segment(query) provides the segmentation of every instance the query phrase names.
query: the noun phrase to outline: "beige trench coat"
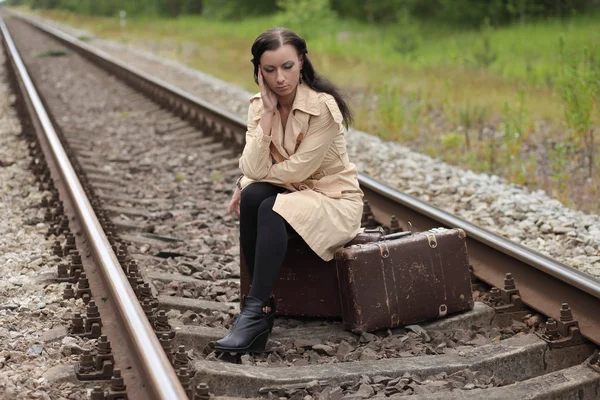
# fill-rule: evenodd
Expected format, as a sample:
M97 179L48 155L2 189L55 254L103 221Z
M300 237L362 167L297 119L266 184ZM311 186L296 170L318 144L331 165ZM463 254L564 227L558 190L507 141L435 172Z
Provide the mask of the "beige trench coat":
M360 224L363 206L363 193L359 188L356 166L349 162L344 133L343 118L335 99L329 94L316 92L304 84L299 84L284 132L279 112L274 112L271 137L264 135L260 123L263 107L260 92L252 97L249 109L245 147L238 164L244 176L241 180L242 189L253 182L267 182L287 188L287 192L277 195L273 210L282 216L323 260L328 261L332 259L335 251L353 239L361 230Z

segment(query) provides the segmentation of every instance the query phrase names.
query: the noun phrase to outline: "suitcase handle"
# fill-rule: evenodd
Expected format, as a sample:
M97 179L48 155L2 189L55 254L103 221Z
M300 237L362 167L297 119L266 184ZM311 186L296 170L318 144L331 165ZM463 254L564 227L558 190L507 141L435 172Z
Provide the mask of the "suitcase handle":
M382 241L386 240L390 240L395 239L406 236L409 236L413 233L409 231L405 231L407 232L399 232L383 236L380 240Z
M379 227L375 228L369 229L364 229L363 233L367 234L370 233L379 233L383 236L385 235L385 231L384 231L383 227Z

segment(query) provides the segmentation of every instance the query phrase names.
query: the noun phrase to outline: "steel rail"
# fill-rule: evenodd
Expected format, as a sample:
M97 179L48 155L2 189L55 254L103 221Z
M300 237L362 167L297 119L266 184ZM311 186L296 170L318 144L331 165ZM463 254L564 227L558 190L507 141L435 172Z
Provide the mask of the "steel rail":
M2 17L0 15L0 28L10 57L17 70L16 74L25 88L25 93L35 110L36 115L31 117L36 118L42 127L53 157L66 184L69 195L74 204L76 212L83 224L86 234L113 298L134 348L134 352L141 362L148 384L152 389L158 400L183 400L188 398L175 373L128 281L95 214L89 201L60 141L16 47Z
M513 273L524 303L544 314L558 319L561 302L567 301L580 325L583 335L600 346L600 329L597 312L600 307L600 282L581 272L521 245L511 241L383 184L363 174L359 174L359 182L370 202L375 215L381 221L388 220L391 215L396 215L401 221L410 221L413 227L421 231L440 226L463 228L467 234L470 258L474 268L474 276L497 287L502 287L506 272ZM146 73L127 65L102 51L56 29L32 20L18 13L17 16L38 29L54 37L111 70L126 78L139 79L157 89L160 94L168 98L167 103L174 107L191 107L211 115L220 125L227 126L238 136L237 143L243 140L247 122L236 115L232 114Z

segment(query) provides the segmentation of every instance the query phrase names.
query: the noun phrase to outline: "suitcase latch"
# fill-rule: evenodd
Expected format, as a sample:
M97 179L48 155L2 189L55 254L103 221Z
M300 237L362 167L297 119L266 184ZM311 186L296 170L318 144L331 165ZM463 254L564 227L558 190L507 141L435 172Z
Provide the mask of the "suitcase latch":
M384 258L384 259L389 257L389 250L387 245L386 242L378 242L376 243L380 250L381 257Z
M429 232L425 232L427 233L424 233L428 240L429 247L432 248L436 248L437 246L437 242L436 238L434 234Z
M442 317L447 315L447 311L448 311L446 304L441 304L439 307L439 317Z

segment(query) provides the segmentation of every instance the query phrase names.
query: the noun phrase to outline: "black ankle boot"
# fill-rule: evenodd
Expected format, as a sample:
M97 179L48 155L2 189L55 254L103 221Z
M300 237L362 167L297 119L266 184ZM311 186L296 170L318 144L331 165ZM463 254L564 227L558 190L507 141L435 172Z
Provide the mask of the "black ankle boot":
M264 302L259 299L249 296L243 299L243 308L231 331L228 335L216 342L215 347L215 351L245 353L258 353L264 351L272 325L272 321L274 318L274 311L270 306L271 301Z
M276 303L273 295L271 295L268 301L268 305L271 309L270 315L269 318L269 332L273 332L272 331L274 324L275 317L276 311ZM243 309L245 300L248 296L244 295L241 300L240 303L240 313ZM232 324L232 329L235 325L235 324L239 318L239 314L233 325Z

